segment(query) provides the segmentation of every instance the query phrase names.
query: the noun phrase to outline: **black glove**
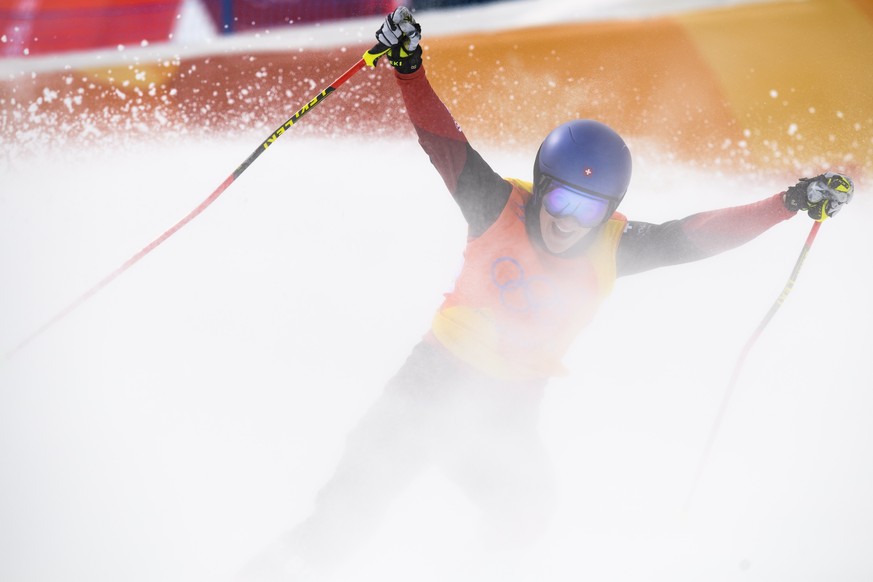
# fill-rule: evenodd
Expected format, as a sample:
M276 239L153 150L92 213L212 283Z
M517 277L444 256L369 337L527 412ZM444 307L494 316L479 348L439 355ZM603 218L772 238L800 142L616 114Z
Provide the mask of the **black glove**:
M830 172L811 178L803 178L794 186L787 189L783 198L786 208L793 211L802 210L815 220L820 221L835 215L846 204L852 200L854 189L852 181L847 175Z
M388 54L389 63L399 72L403 74L408 74L413 72L420 68L422 64L422 49L419 45L411 54L407 50L400 46L394 46Z
M388 54L389 61L399 73L410 74L422 66L422 50L419 44L421 40L421 27L414 19L408 8L401 6L387 16L385 21L376 33L376 37L379 43L392 49Z

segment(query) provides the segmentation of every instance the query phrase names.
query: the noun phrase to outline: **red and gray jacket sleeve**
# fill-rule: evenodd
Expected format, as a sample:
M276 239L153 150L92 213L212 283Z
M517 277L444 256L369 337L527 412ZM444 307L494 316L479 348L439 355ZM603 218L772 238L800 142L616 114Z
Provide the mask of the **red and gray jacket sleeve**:
M423 67L411 74L395 73L408 114L422 146L458 204L468 224L471 238L482 234L501 214L513 186L495 173L472 147L448 110L429 84ZM757 203L696 214L683 219L657 224L630 221L619 243L617 258L618 276L627 275L659 267L688 262L708 257L746 243L776 224L791 217L794 213L784 208L780 194Z
M466 137L446 107L433 90L423 67L412 74L395 73L408 114L422 147L439 173L461 210L468 224L470 236L474 237L483 233L500 215L509 197L512 186L495 172L470 145Z
M775 225L794 216L795 212L788 210L784 207L781 193L755 203L695 214L685 218L657 225L641 222L630 222L618 245L617 266L619 276L632 274L663 266L684 263L708 257L745 244Z

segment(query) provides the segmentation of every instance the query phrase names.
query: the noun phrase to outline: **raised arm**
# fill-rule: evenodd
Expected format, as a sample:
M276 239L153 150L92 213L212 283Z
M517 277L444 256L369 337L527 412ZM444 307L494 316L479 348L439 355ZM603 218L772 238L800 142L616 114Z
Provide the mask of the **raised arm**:
M469 226L470 235L474 237L483 233L497 218L503 209L511 191L511 185L495 172L470 145L462 131L428 82L424 69L420 68L417 72L410 75L396 74L408 114L418 135L420 144L439 173L461 210Z
M420 28L406 9L402 7L387 17L376 38L387 46L393 46L388 60L394 66L396 77L408 115L419 138L419 142L459 206L469 226L469 234L474 237L484 232L496 219L504 208L512 187L495 172L470 145L461 129L429 83L421 59L422 50L415 38L411 47L407 35L396 33L402 26L410 27L410 22L420 37Z
M684 263L706 258L741 245L753 239L774 225L792 217L795 213L786 209L782 202L782 195L778 194L762 201L747 205L699 213L682 219L659 224L629 221L625 232L620 240L617 255L617 268L618 276L630 275L659 267Z
M695 214L685 218L656 225L642 222L629 222L619 244L617 255L618 276L628 275L659 267L699 260L745 244L775 225L794 216L799 209L805 211L814 219L823 219L834 215L852 198L853 184L849 178L839 174L828 173L809 179L804 179L781 193L756 203Z

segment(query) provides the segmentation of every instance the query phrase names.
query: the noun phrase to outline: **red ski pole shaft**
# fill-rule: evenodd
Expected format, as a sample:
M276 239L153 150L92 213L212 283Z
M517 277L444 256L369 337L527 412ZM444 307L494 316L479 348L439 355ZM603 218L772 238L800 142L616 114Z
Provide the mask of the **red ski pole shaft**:
M362 58L332 83L304 105L279 127L257 148L202 202L188 214L154 240L61 310L41 326L30 334L4 355L4 359L10 358L71 313L160 245L206 209L267 149L306 114L323 101L365 66L373 67L378 59L391 49L381 44L377 44L365 53Z
M741 353L735 366L729 383L722 398L716 417L711 428L695 474L691 489L686 501L685 508L689 507L709 459L712 450L723 422L740 373L746 358L752 347L783 303L792 290L806 257L821 226L822 221L816 221L810 230L800 254L788 279L782 291L770 309L747 341Z

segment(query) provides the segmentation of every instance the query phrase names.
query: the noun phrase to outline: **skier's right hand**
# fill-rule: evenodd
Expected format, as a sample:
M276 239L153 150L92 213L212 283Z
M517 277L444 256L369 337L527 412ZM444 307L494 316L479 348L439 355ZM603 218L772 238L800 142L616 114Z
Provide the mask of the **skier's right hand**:
M854 188L851 178L841 174L829 172L812 178L803 178L794 186L787 189L783 198L785 206L790 210L804 210L813 219L821 221L836 214L846 204L852 200Z
M420 68L422 61L422 50L419 44L421 40L421 27L415 20L407 7L401 6L388 15L380 28L376 33L376 37L379 43L392 49L388 54L390 63L398 72L406 74L411 73Z

